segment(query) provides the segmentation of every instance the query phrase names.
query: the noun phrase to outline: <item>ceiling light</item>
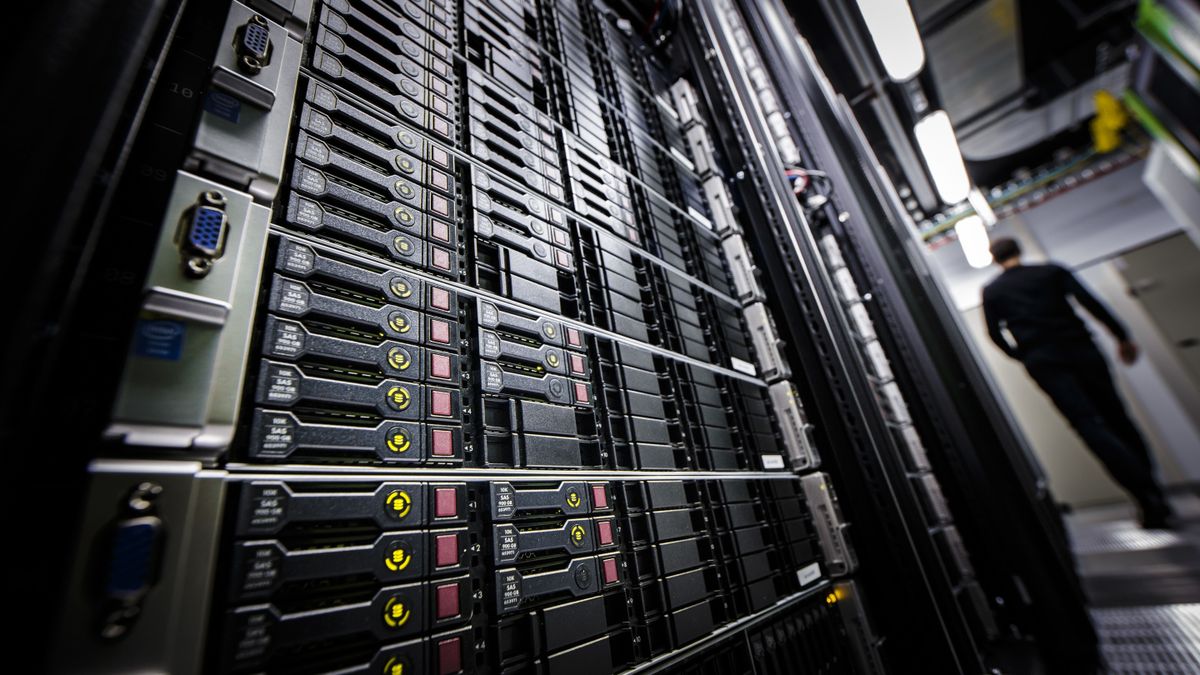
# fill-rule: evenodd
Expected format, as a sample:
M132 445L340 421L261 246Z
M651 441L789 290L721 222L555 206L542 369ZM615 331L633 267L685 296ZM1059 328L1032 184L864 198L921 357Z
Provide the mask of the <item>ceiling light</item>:
M924 67L925 57L922 42L907 0L858 0L858 5L881 60L890 79L896 82L903 82L915 76Z
M977 215L970 215L960 220L955 226L955 231L968 263L974 268L980 269L986 267L992 263L993 259L989 249L990 244L987 229L982 218Z
M948 116L944 111L939 110L930 114L918 122L913 129L920 150L941 200L947 204L956 204L967 198L970 188L970 184L956 138Z
M997 222L997 218L986 197L978 188L972 188L968 196L968 200L975 211L982 219L985 225L992 226Z

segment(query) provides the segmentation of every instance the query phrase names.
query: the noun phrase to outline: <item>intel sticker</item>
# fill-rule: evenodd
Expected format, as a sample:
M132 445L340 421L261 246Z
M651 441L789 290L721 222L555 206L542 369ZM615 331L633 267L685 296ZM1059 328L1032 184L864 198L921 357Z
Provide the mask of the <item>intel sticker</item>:
M155 320L143 319L138 321L135 332L134 347L135 356L175 361L180 359L186 327L183 322L171 320Z
M236 98L217 90L213 90L206 95L204 105L205 110L210 113L235 124L238 123L240 116L241 102Z

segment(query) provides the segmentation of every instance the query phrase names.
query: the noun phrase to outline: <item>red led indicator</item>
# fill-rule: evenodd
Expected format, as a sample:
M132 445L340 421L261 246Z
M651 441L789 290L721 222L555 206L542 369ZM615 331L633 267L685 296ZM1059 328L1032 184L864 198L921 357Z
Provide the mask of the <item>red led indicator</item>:
M437 536L435 545L436 559L436 567L447 567L456 565L458 562L458 534L443 534Z
M435 489L435 517L440 518L454 518L458 516L457 509L457 490L452 487L440 487Z
M451 267L450 258L450 254L445 250L438 248L432 248L432 265L437 269L448 271Z
M453 637L438 642L438 671L440 675L452 675L461 671L461 642L459 637Z
M615 583L619 580L617 562L616 558L608 558L602 561L602 566L604 585Z
M608 497L606 487L603 485L591 485L593 507L596 509L608 509Z
M435 416L448 417L452 415L452 400L450 392L433 390L431 393L430 406L430 413Z
M436 619L444 619L454 617L460 615L459 600L459 595L457 582L438 586L436 590L436 608L437 610Z
M432 287L430 294L430 303L431 307L444 311L450 311L450 294L448 290L442 288Z
M450 326L448 322L439 319L435 319L430 321L430 340L442 344L450 344Z
M432 354L430 364L430 373L432 377L442 379L451 379L451 361L449 355L439 354Z
M601 546L602 545L611 545L614 541L612 525L612 521L606 520L597 523L597 538Z
M432 432L432 456L454 456L455 452L453 432L447 429L434 429Z

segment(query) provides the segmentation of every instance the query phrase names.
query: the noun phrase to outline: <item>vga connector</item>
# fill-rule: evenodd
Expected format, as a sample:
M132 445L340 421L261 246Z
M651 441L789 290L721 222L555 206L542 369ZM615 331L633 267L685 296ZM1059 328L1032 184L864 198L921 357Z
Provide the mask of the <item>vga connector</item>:
M249 75L255 75L268 65L270 60L272 49L268 24L262 16L255 14L242 26L236 32L233 45L237 58L237 63L239 68Z
M185 273L194 278L205 277L210 271L215 261L223 255L229 229L228 219L225 212L226 200L221 193L214 190L201 193L197 203L184 213L176 239L181 253Z

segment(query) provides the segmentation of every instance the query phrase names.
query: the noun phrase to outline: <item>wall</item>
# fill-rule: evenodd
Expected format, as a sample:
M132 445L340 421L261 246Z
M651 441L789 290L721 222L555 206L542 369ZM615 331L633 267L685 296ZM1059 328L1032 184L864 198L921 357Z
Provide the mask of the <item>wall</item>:
M1080 278L1125 321L1148 354L1130 369L1119 365L1112 355L1116 345L1101 328L1092 327L1102 348L1109 353L1117 383L1153 447L1165 481L1175 484L1200 481L1200 430L1162 375L1174 357L1161 353L1162 340L1153 324L1128 296L1111 260L1122 252L1152 243L1180 229L1140 180L1142 166L1140 162L1086 184L995 225L991 237L1010 236L1022 241L1028 262L1052 260L1075 270ZM960 313L965 330L1044 469L1057 500L1076 506L1124 499L1124 493L1117 488L1017 362L1009 360L989 341L979 305L982 286L999 272L995 267L977 271L967 264L957 243L953 241L929 253L930 265Z

